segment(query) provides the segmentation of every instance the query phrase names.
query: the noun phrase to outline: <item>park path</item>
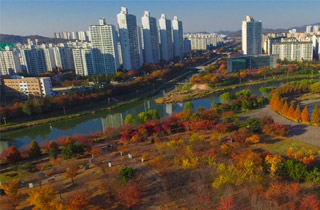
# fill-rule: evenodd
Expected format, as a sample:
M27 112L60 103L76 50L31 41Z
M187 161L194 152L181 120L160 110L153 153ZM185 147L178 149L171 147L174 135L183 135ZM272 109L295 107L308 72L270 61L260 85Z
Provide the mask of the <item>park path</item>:
M280 124L287 125L289 128L289 137L293 139L302 141L313 145L320 146L320 127L310 126L298 123L295 122L285 118L280 115L276 113L271 109L269 105L252 113L247 114L242 117L257 118L261 118L265 116L269 116L273 118L275 122Z

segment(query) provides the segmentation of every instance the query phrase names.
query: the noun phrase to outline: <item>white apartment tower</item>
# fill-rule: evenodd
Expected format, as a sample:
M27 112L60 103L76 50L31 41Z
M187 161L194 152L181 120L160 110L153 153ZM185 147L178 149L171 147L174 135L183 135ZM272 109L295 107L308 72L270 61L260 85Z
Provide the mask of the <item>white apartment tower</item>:
M312 31L312 27L313 26L309 25L307 26L306 27L306 33L311 33Z
M120 67L119 62L117 43L117 33L114 25L106 24L105 18L99 18L99 25L94 25L90 26L90 31L92 43L93 50L94 64L95 74L109 74L116 73L117 69Z
M0 75L10 75L19 73L21 70L21 66L18 52L15 50L11 50L9 46L5 46L5 48L4 50L0 50Z
M146 11L144 11L144 16L141 18L143 31L143 39L144 57L144 61L147 63L156 64L154 63L159 63L160 59L159 38L158 30L156 20L156 18L150 16L150 12Z
M242 48L243 54L252 55L257 55L262 53L262 22L260 21L255 21L252 17L248 16L246 16L246 21L242 21Z
M95 73L95 71L93 63L93 54L91 49L89 48L74 48L73 51L73 56L74 60L75 70L76 75L85 76L91 75Z
M172 21L173 38L174 56L175 57L183 58L184 53L184 49L183 32L182 21L179 21L177 16L174 16L173 20Z
M121 7L121 11L120 12L117 16L117 20L119 28L122 57L122 58L124 70L134 70L138 69L142 66L143 62L141 60L141 56L142 50L140 44L141 42L140 38L138 29L137 25L136 16L129 14L127 8L123 7Z
M161 14L161 16L159 20L160 36L160 45L161 55L161 59L167 61L171 60L173 57L173 51L172 36L171 25L171 21L166 19L166 15L165 14Z

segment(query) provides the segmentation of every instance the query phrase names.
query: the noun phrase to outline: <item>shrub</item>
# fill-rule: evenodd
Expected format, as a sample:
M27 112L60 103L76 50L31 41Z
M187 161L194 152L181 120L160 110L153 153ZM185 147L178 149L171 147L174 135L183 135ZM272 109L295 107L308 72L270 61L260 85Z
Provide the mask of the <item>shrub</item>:
M133 168L129 167L124 167L120 170L119 175L121 179L122 184L125 185L127 183L128 179L132 178L134 176L134 172L135 172Z
M73 143L68 145L63 148L62 152L62 156L65 158L70 158L74 157L79 154L82 154L84 151L84 149L81 143L79 142L75 142L77 143Z
M271 123L273 124L266 124L263 129L263 132L268 135L275 136L277 135L284 136L288 135L289 131L287 127L283 125L275 123Z
M3 158L4 159L11 163L15 163L21 160L22 159L20 151L15 147L14 146L10 146L8 149L3 151L1 155Z

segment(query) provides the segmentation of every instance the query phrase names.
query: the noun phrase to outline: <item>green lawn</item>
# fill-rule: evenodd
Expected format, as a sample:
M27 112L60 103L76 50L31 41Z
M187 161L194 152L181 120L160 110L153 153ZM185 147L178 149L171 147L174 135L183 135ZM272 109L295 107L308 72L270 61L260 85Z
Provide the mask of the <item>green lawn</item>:
M295 153L299 151L299 150L305 154L306 154L308 150L312 150L314 154L318 154L317 153L320 149L320 147L315 146L304 142L290 139L285 139L285 140L277 138L278 139L273 139L269 140L265 143L262 143L251 146L253 147L252 149L262 150L271 152L273 154L278 154L282 156L287 156L287 152L289 147L293 148Z

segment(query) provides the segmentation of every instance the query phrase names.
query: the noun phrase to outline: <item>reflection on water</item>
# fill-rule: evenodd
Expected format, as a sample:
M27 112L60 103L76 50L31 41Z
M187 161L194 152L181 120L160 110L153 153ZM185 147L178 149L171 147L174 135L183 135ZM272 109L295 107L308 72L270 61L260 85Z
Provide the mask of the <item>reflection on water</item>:
M113 110L111 112L106 110L83 116L78 118L61 121L28 128L11 131L1 134L0 151L6 149L12 145L16 146L18 149L24 147L30 144L33 139L40 144L47 141L59 139L60 137L67 136L71 136L75 134L84 135L99 131L103 131L107 127L117 127L123 125L126 115L130 113L136 118L139 113L153 109L157 110L160 117L168 116L172 114L183 110L184 103L168 104L160 105L155 103L154 99L163 95L163 93L161 93L156 96L143 101L136 102ZM198 107L209 108L212 101L219 102L219 94L215 94L204 98L191 101L193 102L195 111ZM252 94L261 95L259 91L259 86L279 86L282 84L280 83L271 84L259 85L242 88L237 88L231 91L233 93L243 89L249 89Z

